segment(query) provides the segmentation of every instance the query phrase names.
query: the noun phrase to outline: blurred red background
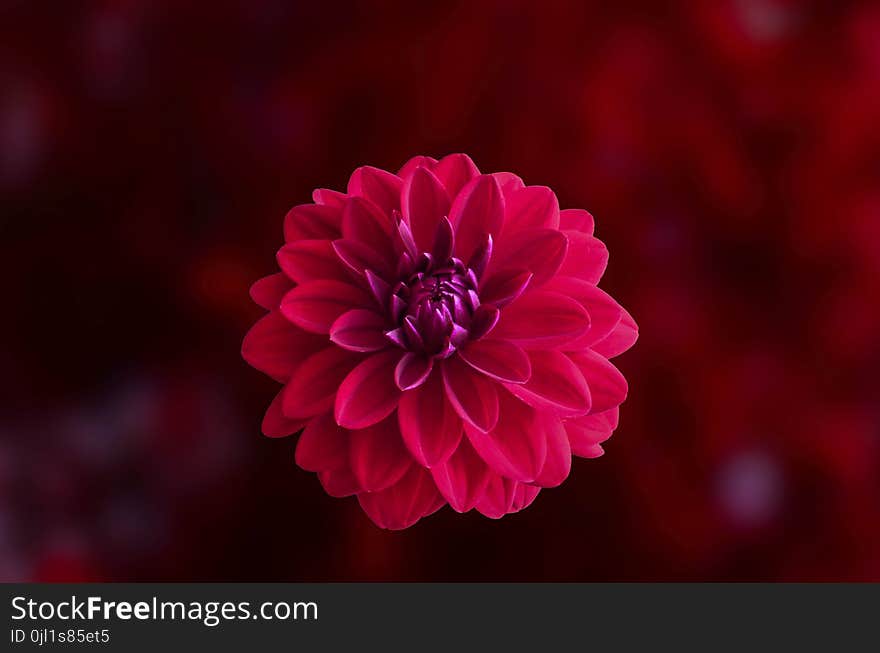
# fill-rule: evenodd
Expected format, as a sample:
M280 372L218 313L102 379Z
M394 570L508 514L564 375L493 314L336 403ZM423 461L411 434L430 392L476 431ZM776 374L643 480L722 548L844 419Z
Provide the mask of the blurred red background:
M0 392L0 579L9 580L880 580L880 107L880 8L875 3L726 0L699 2L289 2L266 0L195 2L1 0L0 10L0 172L3 311ZM612 256L603 286L631 310L641 328L641 340L617 362L631 383L620 426L600 460L576 460L571 478L525 511L496 522L446 509L402 533L381 532L362 514L354 499L333 500L293 462L293 439L264 439L258 427L275 385L240 359L240 338L262 312L246 296L249 283L274 270L284 213L318 186L343 189L349 173L363 163L396 170L411 154L439 155L467 151L484 171L509 170L556 190L564 207L588 207Z

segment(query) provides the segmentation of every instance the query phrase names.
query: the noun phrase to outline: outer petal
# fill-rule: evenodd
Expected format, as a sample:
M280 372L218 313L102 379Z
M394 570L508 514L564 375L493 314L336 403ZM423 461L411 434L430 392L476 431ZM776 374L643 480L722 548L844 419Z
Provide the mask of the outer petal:
M402 395L398 408L398 419L403 440L412 455L420 465L430 468L446 460L459 445L463 432L462 422L447 398L440 373L434 371L423 385Z
M385 258L389 258L393 255L392 244L392 232L393 226L391 218L376 205L371 202L359 197L352 197L347 202L343 212L342 227L343 238L361 243Z
M284 224L284 233L285 241L291 242L303 239L326 239L331 240L340 237L341 213L338 208L332 206L311 204L304 204L292 208L285 217Z
M425 168L421 167L415 169L403 188L403 216L408 221L416 243L422 251L430 251L441 219L449 215L450 207L449 197L443 185L432 172Z
M438 489L454 510L461 513L471 510L482 496L491 475L489 468L473 449L468 440L464 439L450 458L432 469L431 473Z
M396 408L400 395L400 391L394 382L394 369L403 353L395 350L374 354L362 362L350 372L339 387L335 403L335 415L337 423L349 429L363 429L384 419Z
M534 501L541 488L530 485L519 483L515 489L513 499L508 514L515 513L525 509Z
M561 484L568 477L571 467L571 449L566 431L561 420L557 416L545 415L542 419L547 437L547 454L543 467L533 483L542 487L555 487Z
M390 217L392 210L400 210L400 195L402 188L402 180L392 173L370 166L364 166L355 170L348 183L348 193L368 199L378 206Z
M452 154L441 159L435 167L433 171L439 180L444 184L450 199L454 199L463 187L472 179L480 174L474 162L466 154Z
M362 493L357 496L361 506L370 518L380 527L392 530L404 529L416 523L420 518L435 512L445 504L429 473L421 467L414 466L394 485L379 492Z
M347 467L349 462L350 434L336 424L331 413L327 412L311 419L298 440L295 453L295 459L298 466L307 471L317 472L334 470Z
M510 342L486 338L469 344L459 351L459 356L473 368L499 381L511 383L525 383L531 377L531 367L528 355L521 348Z
M609 438L618 425L619 417L619 407L615 407L609 410L565 421L564 425L568 436L573 455L589 458L595 458L598 445ZM600 446L598 452L602 451Z
M564 232L568 239L569 243L568 251L559 273L565 275L583 279L593 284L597 284L607 267L609 256L606 246L600 240L583 232L573 230Z
M496 472L514 480L531 482L538 476L544 464L547 451L547 435L542 421L538 419L534 409L505 392L499 392L500 414L499 421L493 430L488 433L480 433L469 424L465 424L465 431L473 447L484 461Z
M350 436L349 463L354 474L365 491L376 491L384 489L396 483L413 464L413 460L404 446L395 416L392 416L365 429L351 431Z
M340 210L344 205L348 195L329 189L318 188L314 190L312 194L313 201L317 204L329 206Z
M585 210L579 209L565 209L560 212L560 217L559 228L563 230L570 230L579 231L592 236L594 232L594 220L592 215Z
M437 164L437 160L428 156L417 155L408 160L400 169L396 175L404 181L404 185L409 178L418 167L422 167L433 171Z
M281 311L286 318L303 329L314 333L327 334L337 318L347 311L372 305L371 297L363 290L352 285L338 281L324 280L304 282L286 294L281 303Z
M273 311L278 309L282 298L294 285L286 275L282 273L276 273L260 279L251 286L249 294L254 302L263 308L267 310Z
M346 466L338 469L323 471L318 473L318 477L321 484L327 494L333 497L340 498L354 495L363 491L350 468Z
M386 321L382 316L370 310L364 309L354 309L342 314L332 325L329 332L330 340L342 347L353 351L364 352L378 351L387 347L389 343L383 334L386 327Z
M288 436L302 429L306 426L308 420L296 420L287 418L283 415L282 408L283 388L274 398L266 412L262 422L262 431L266 436L275 438Z
M589 412L592 404L590 390L581 370L571 359L561 352L552 351L533 351L529 353L532 372L531 377L527 383L520 385L509 384L505 386L510 392L527 403L539 409L552 411L558 415L572 416L583 415Z
M505 236L498 248L487 282L495 275L497 270L510 269L526 269L533 273L532 287L541 285L556 275L566 256L568 241L565 235L557 230L545 229L528 229Z
M481 175L468 182L455 199L450 210L450 220L456 232L455 245L456 255L464 261L468 261L477 248L486 241L487 236L497 237L503 223L504 213L504 201L497 180L490 175Z
M288 277L298 283L302 283L319 279L327 279L343 281L347 281L351 278L341 263L328 240L299 240L285 244L277 253L277 260L281 268Z
M331 345L311 356L298 365L284 391L283 404L283 413L290 418L303 418L315 416L332 409L339 384L361 359L361 355Z
M558 200L550 188L543 186L530 186L506 195L506 206L504 230L505 234L533 228L546 228L555 230L559 229L559 222L560 214Z
M494 428L499 418L498 390L495 383L477 372L454 356L443 362L441 370L447 397L456 411L463 420L473 426L477 431L486 432Z
M638 327L631 315L623 308L620 322L615 326L609 335L592 345L592 349L606 358L612 358L626 351L631 348L638 338Z
M536 290L524 294L511 304L502 310L500 319L493 333L493 338L509 340L527 349L539 349L554 348L566 345L585 333L590 327L590 316L580 303L560 293L541 290Z
M241 355L253 367L281 382L287 381L299 363L326 344L321 337L304 331L287 320L276 310L259 319L243 338Z
M578 367L587 381L592 399L592 408L594 412L601 412L619 405L627 398L628 386L625 378L615 366L602 356L590 350L585 350L580 352L571 352L569 356L574 364Z
M590 315L590 328L580 337L564 344L564 348L568 350L577 351L591 346L607 337L614 329L622 318L623 310L616 301L603 291L589 282L571 277L559 276L547 283L544 289L566 295L581 304Z
M485 516L494 519L499 519L510 512L517 489L521 484L492 472L483 494L475 504L476 509Z

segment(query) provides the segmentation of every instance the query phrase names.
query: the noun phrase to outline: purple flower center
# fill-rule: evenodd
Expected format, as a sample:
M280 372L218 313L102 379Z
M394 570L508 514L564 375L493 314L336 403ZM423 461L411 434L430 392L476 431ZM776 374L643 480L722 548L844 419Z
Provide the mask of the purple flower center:
M388 338L403 349L432 357L447 358L469 341L481 338L495 326L499 315L498 309L492 306L481 305L478 292L480 274L484 271L491 253L491 238L475 253L468 265L451 255L454 244L451 227L445 218L439 226L432 253L422 252L416 256L410 237L404 230L403 239L407 251L403 254L399 268L400 281L392 288L391 305L393 318L399 327L385 333Z

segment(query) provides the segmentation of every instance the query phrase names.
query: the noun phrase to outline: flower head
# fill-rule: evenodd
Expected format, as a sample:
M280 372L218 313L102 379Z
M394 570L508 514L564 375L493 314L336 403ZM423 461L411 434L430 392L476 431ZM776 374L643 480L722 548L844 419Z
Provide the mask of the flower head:
M603 454L601 445L617 426L618 408L628 392L625 378L608 360L633 346L638 330L631 316L597 285L608 261L607 248L593 236L593 216L580 209L561 210L550 188L527 185L510 173L481 174L468 156L456 153L439 160L416 156L396 174L362 166L351 175L346 194L320 188L313 193L314 203L294 207L284 219L285 242L277 256L282 272L257 281L250 294L268 312L246 335L241 352L248 363L284 384L264 417L263 433L274 438L302 431L295 451L298 466L316 473L326 491L336 497L356 495L364 511L381 527L401 530L448 503L458 513L474 509L493 519L524 509L542 488L560 485L569 474L572 455L590 458Z

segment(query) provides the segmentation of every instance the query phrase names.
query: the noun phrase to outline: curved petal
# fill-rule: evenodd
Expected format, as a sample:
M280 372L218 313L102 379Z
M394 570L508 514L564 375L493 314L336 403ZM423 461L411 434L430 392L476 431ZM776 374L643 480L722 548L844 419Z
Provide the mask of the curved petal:
M394 266L391 259L383 255L361 242L356 240L343 238L332 241L331 246L339 259L347 268L359 275L364 275L371 270L384 279L391 279L394 273Z
M411 390L416 388L425 382L433 367L433 359L424 355L411 352L406 352L397 364L395 371L395 382L401 390Z
M348 466L338 469L322 471L318 473L318 478L322 486L329 496L337 498L341 498L351 496L363 491L359 483L350 468Z
M304 331L287 320L276 310L259 319L246 334L242 343L241 354L245 361L253 367L279 381L283 382L288 380L299 363L326 344L323 338Z
M579 209L565 209L560 212L559 228L563 230L570 230L579 231L592 236L594 232L594 219L592 215L585 210Z
M284 245L278 252L276 258L280 267L289 278L298 283L304 283L312 280L323 279L346 281L350 278L348 273L341 263L328 240L298 240Z
M598 283L607 267L609 257L607 248L601 241L592 236L580 231L569 230L564 232L569 242L567 254L558 273L560 274L579 278L594 284Z
M393 530L398 530L410 527L421 518L439 510L445 503L438 491L430 474L421 467L413 466L395 485L378 492L366 492L358 494L358 500L363 510L378 527Z
M547 415L542 417L547 438L547 454L543 467L533 483L542 487L556 487L563 483L569 475L571 467L571 448L567 434L562 422L558 417Z
M333 470L347 467L349 462L350 434L336 424L331 413L327 412L311 419L298 440L295 452L295 460L298 466L307 471L316 472Z
M409 178L417 168L421 167L433 171L438 161L432 157L420 155L418 155L409 159L400 169L397 173L397 176L401 178L405 184Z
M514 233L518 231L536 228L558 229L560 216L558 200L550 188L543 186L528 186L511 193L506 194L506 207L504 229L505 234Z
M489 481L491 473L487 465L472 448L467 439L463 439L451 457L431 470L432 476L439 491L454 510L461 513L471 510L482 496Z
M512 173L506 172L499 172L495 173L492 173L498 182L504 196L505 200L524 187L524 183L520 177Z
M490 303L501 308L511 303L521 296L530 284L534 273L526 269L506 269L498 272L481 284L480 296L483 303Z
M590 317L585 308L578 302L560 293L542 290L528 291L503 310L492 336L498 339L507 339L527 349L555 348L566 345L585 333L590 327Z
M583 280L565 276L558 276L546 284L545 289L565 295L576 301L585 308L590 317L590 325L588 330L581 336L564 344L564 349L574 351L580 350L591 346L607 337L614 329L622 318L623 310L617 302L606 293L594 285Z
M531 377L531 367L529 358L525 351L516 345L507 341L488 338L469 343L465 348L459 350L459 356L473 368L499 381L511 383L525 383Z
M609 359L619 355L623 353L632 347L638 339L638 327L631 315L625 309L621 309L622 313L620 321L607 336L599 341L592 344L591 347L595 352Z
M261 429L264 435L274 438L285 437L294 433L304 428L307 424L307 420L301 419L290 419L284 416L282 409L283 389L278 392L268 408L262 421Z
M455 198L462 188L472 179L480 174L479 170L471 159L466 154L451 154L441 159L434 168L433 172L443 184L451 200Z
M347 191L349 195L359 196L369 200L380 208L386 215L390 216L393 210L400 210L400 196L403 182L398 176L383 170L370 166L364 166L355 170L349 180Z
M344 313L352 309L371 306L372 299L365 291L350 284L331 280L316 280L301 284L286 294L282 300L280 310L286 318L303 329L314 333L327 334L335 321Z
M347 198L346 194L334 190L322 188L314 190L312 194L313 201L317 204L322 205L326 205L338 209L342 208Z
M572 352L568 354L572 361L580 370L589 385L592 402L592 411L601 412L619 405L625 400L628 392L628 386L625 378L615 366L602 356L590 350L586 350L579 352Z
M387 329L385 318L371 310L363 309L354 309L344 313L334 321L330 329L329 336L331 341L346 349L361 352L369 352L376 351L386 348L390 344L384 334Z
M499 519L507 514L511 509L517 488L522 484L492 472L482 495L475 504L476 510L485 516L494 519Z
M504 384L508 390L523 401L539 409L549 410L560 415L571 416L584 415L591 410L591 393L580 367L563 353L554 350L529 352L532 373L528 382L520 385Z
M542 422L534 409L506 392L499 392L500 414L498 422L493 430L488 433L480 433L469 424L465 424L465 431L471 444L483 460L497 473L515 480L530 482L536 478L544 464L547 451L547 435Z
M377 206L371 202L359 197L352 197L347 202L343 211L342 226L342 234L344 239L351 240L361 243L385 258L391 258L393 254L392 245L392 233L393 225L390 217Z
M538 286L553 278L559 270L566 256L568 245L567 237L560 231L548 229L528 229L503 237L490 267L487 285L498 270L513 269L519 270L526 269L533 273L532 286Z
M350 431L350 445L348 449L350 467L364 490L370 492L382 490L396 483L413 464L413 460L404 446L395 416L391 416L365 429Z
M449 197L443 185L432 172L422 166L415 169L403 188L403 216L409 224L415 241L421 251L430 251L440 220L449 215L450 207Z
M310 204L294 206L286 215L284 221L284 237L286 242L291 242L303 239L324 239L331 240L340 236L341 216L340 210L333 206Z
M540 487L519 483L515 489L512 503L507 514L512 514L525 509L533 502L540 491Z
M461 420L447 398L440 372L430 375L424 384L403 394L398 405L398 421L404 443L418 463L425 467L430 468L442 462L449 457L461 441L463 429Z
M282 298L294 285L286 275L282 273L275 273L262 278L255 282L250 288L249 294L253 301L264 309L273 311L278 309Z
M499 420L498 392L495 382L476 372L456 356L445 360L441 366L444 385L448 399L461 418L472 425L477 431L486 432L491 430Z
M340 385L336 396L335 407L335 416L337 423L346 428L353 429L363 429L384 419L396 408L400 395L400 391L394 382L394 370L402 354L397 349L371 355L352 370Z
M332 409L335 397L340 384L362 357L356 353L331 345L307 358L296 368L284 390L282 409L285 415L290 418L304 418L314 416Z
M497 180L490 175L482 175L470 181L455 198L451 206L449 218L455 230L455 254L464 261L468 261L472 255L486 240L488 236L496 237L503 223L504 211L504 202Z
M618 425L619 417L619 407L615 407L609 410L565 421L564 425L567 432L572 453L578 456L588 458L596 457L596 447L609 438Z

